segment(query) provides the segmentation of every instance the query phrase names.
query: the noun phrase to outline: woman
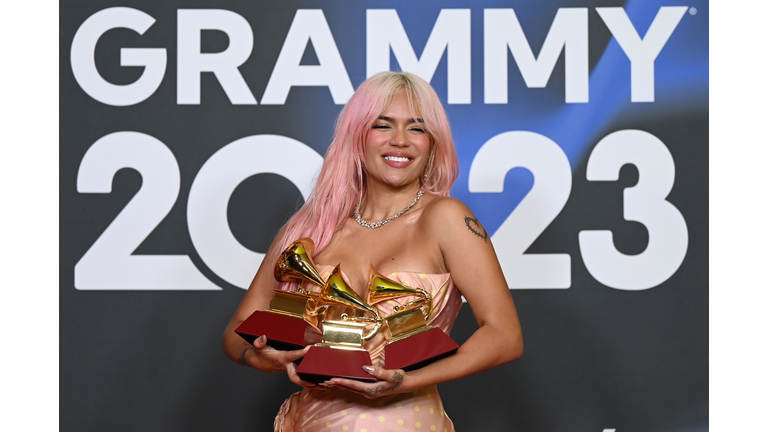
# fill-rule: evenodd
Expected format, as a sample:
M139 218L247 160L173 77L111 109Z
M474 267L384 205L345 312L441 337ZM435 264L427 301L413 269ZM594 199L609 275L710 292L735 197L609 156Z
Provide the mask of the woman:
M474 374L519 358L524 348L516 310L487 232L467 207L448 194L458 172L458 163L448 120L436 93L425 81L409 73L382 72L366 80L347 103L337 121L335 137L328 150L313 194L279 233L223 336L224 351L231 359L265 372L285 371L292 382L305 388L285 401L275 421L275 431L349 430L354 431L410 430L424 426L425 430L453 431L453 424L444 412L435 384ZM340 262L349 285L364 299L370 266L404 285L422 287L433 295L433 310L428 323L449 333L464 297L470 305L480 327L454 354L415 371L383 369L384 330L366 345L375 367L365 370L378 380L373 383L334 378L317 386L299 379L295 363L309 350L277 351L266 345L264 336L250 345L232 331L254 311L268 308L277 283L272 276L276 258L290 243L301 237L311 237L317 246L314 261L324 277ZM384 316L393 312L395 301L376 304ZM280 289L296 289L283 284Z

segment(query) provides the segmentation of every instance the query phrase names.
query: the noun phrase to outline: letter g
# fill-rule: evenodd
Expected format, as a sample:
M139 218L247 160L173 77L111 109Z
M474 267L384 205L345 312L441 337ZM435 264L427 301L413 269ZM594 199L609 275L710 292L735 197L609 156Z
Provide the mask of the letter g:
M84 21L73 38L70 57L73 74L80 87L92 98L107 105L120 106L134 105L146 99L156 91L164 77L167 61L166 48L121 48L121 66L142 66L146 68L138 80L128 85L116 85L105 80L97 71L94 55L96 45L100 37L109 30L116 28L127 28L135 31L141 35L156 21L153 17L136 9L124 7L114 7L102 10L94 14Z

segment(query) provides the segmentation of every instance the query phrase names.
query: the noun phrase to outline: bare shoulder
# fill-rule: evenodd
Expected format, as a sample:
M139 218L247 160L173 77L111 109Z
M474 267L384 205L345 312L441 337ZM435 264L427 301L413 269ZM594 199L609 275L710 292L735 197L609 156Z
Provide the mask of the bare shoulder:
M443 218L450 218L462 214L471 213L468 207L458 199L450 197L439 197L435 196L424 209L424 213L422 217L427 218L428 222L444 221Z
M428 204L424 209L424 213L422 219L427 225L439 237L449 236L452 240L456 240L458 236L468 236L467 239L474 238L484 243L489 243L489 237L481 223L469 208L461 201L455 198L447 197L437 197Z

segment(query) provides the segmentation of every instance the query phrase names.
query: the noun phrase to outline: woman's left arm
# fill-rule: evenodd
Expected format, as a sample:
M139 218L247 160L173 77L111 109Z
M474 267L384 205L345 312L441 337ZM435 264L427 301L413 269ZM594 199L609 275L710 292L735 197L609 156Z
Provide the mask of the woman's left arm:
M474 374L520 358L523 352L522 334L516 310L505 279L488 234L472 212L460 201L448 198L440 200L425 208L422 217L424 227L435 242L455 283L470 306L477 321L479 328L454 354L415 371L388 370L378 367L369 372L381 381L371 384L338 378L333 379L325 385L344 387L372 398L394 393L402 393Z

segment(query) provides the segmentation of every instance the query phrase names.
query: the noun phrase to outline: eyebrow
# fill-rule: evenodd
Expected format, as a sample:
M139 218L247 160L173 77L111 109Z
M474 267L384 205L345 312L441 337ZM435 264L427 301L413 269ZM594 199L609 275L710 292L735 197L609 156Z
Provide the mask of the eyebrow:
M407 123L424 123L423 119L419 118L412 118L407 120ZM381 115L377 117L379 118L377 119L392 122L396 122L393 118Z

